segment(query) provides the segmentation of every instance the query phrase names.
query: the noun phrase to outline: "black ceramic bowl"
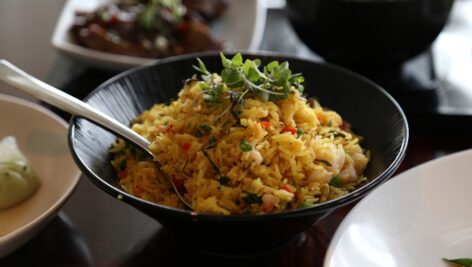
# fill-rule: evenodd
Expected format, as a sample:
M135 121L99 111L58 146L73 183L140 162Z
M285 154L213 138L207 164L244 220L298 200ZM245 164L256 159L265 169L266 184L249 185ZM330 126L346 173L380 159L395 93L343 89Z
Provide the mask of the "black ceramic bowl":
M270 250L283 245L314 224L321 218L338 208L360 198L389 178L399 165L404 156L408 140L408 127L406 119L399 105L381 88L357 74L335 66L284 56L261 54L242 55L248 58L260 58L264 64L273 60L288 61L293 72L302 72L306 78L305 87L307 96L316 96L323 105L337 111L353 125L353 130L364 136L363 146L371 150L372 158L366 171L369 182L346 196L309 208L291 211L277 214L221 216L203 214L191 215L190 211L171 208L147 202L126 193L119 188L115 171L111 168L108 150L117 137L83 119L75 117L71 120L70 137L70 146L76 161L86 175L97 185L109 194L129 204L145 213L173 231L185 241L200 248L214 252L229 254L252 254ZM152 65L140 67L123 73L102 84L85 99L86 102L126 124L157 102L167 102L176 97L185 80L196 73L192 66L196 63L195 54L161 60ZM221 62L218 54L198 54L210 71L220 72Z
M454 0L287 0L287 11L291 24L300 38L307 46L330 62L356 68L365 67L381 67L385 65L392 66L400 63L412 57L425 50L433 41L441 31L447 20Z

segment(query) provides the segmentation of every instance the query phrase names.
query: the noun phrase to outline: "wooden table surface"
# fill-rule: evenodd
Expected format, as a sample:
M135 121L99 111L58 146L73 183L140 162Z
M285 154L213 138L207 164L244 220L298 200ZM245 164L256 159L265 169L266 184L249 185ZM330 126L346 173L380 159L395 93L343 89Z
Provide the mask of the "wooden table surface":
M83 177L77 189L58 215L32 240L11 254L0 260L0 266L192 266L322 266L323 258L330 241L337 227L354 204L335 211L292 242L279 250L255 257L230 258L216 255L211 255L178 241L172 233L163 228L160 224L138 211L106 194L90 182L87 177ZM471 124L458 125L458 120L441 119L442 125L431 125L427 127L416 118L410 118L411 136L407 154L397 173L432 159L461 150L472 148ZM10 48L0 47L0 56L9 55L11 60L19 59L26 60L22 65L34 64L27 70L50 83L78 97L83 97L93 88L116 73L90 68L82 64L51 52L49 42L44 50L51 56L42 62L38 62L37 55L28 59L23 59ZM303 45L273 43L273 36L277 23L283 26L278 28L279 34L292 34L288 39L297 41L295 35L286 27L278 12L269 15L269 22L265 34L265 41L260 47L265 50L282 51L314 57ZM59 10L63 2L48 0L47 3ZM50 32L51 22L42 24L45 32ZM13 5L14 0L6 0L0 4L0 10L8 3ZM2 89L8 93L12 92L11 89ZM5 30L0 27L0 33Z

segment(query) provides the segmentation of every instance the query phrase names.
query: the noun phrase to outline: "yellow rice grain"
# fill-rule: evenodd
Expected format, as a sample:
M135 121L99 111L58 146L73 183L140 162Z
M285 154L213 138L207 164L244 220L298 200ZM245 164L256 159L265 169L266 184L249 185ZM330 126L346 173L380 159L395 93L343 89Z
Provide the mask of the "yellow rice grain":
M272 102L251 98L245 100L244 107L237 117L231 112L229 98L220 105L212 106L205 102L199 81L186 84L179 94L179 98L168 105L156 104L133 121L132 129L149 140L156 160L162 165L162 169L182 187L196 212L223 214L279 212L318 204L343 195L368 180L363 174L371 154L359 145L361 138L343 127L343 118L334 111L324 109L316 103L314 108L294 89L287 99ZM165 178L160 176L152 159L141 156L120 139L109 149L113 155L112 166L119 171L121 187L127 192L148 201L179 208L183 206ZM251 151L243 151L240 146L244 141L251 146ZM354 177L350 176L348 170L354 170Z

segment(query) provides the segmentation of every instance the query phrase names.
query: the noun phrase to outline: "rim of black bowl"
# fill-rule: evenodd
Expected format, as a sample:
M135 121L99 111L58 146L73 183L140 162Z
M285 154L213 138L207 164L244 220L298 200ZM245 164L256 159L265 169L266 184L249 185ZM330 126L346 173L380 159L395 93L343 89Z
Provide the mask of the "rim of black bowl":
M259 220L264 220L282 217L287 218L326 213L355 201L388 179L397 170L405 156L409 139L409 127L407 119L402 109L396 100L384 89L369 79L355 72L334 64L303 58L292 54L263 51L254 52L248 51L239 51L244 56L273 58L275 60L292 60L303 61L309 64L323 65L336 71L358 78L378 90L390 100L397 109L404 122L404 133L405 137L402 141L399 151L392 163L379 175L369 180L366 184L343 196L306 208L290 210L278 213L260 214L247 214L225 215L202 213L197 213L190 210L175 208L140 199L107 182L100 177L96 175L84 164L75 152L73 141L76 122L79 116L71 116L68 138L69 146L75 161L88 178L105 191L116 198L124 201L136 208L133 204L145 205L145 209L152 208L159 208L163 212L167 212L187 219L196 220L240 221ZM108 85L128 75L156 65L167 64L177 61L189 59L212 57L219 56L219 51L211 51L188 54L159 59L143 65L127 70L116 75L101 84L87 95L84 99L84 103L103 87ZM224 51L225 56L232 56L239 52L226 52Z

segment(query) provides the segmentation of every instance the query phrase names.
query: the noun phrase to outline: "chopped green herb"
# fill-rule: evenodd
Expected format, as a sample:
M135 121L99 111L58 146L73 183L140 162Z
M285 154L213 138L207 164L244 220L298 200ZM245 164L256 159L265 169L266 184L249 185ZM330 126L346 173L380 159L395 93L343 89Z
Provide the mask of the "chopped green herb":
M203 132L207 133L211 131L212 129L212 127L207 124L202 124L197 127L203 131Z
M244 152L249 152L253 150L251 149L253 149L251 144L246 141L245 139L242 139L240 143L240 149Z
M300 207L301 208L309 208L315 206L313 204L307 203L305 202L301 204Z
M262 204L262 198L256 194L251 193L247 193L249 194L244 198L244 200L247 205L256 204Z
M340 177L337 175L333 177L329 183L329 185L339 188L342 187L342 183Z
M297 132L295 133L297 133L297 137L300 137L303 133L303 131L299 128L297 128Z
M207 124L201 124L196 127L195 134L196 137L200 137L205 135L211 132L212 128L212 127Z
M206 147L210 148L214 147L216 145L217 141L216 137L212 136L211 136L208 141L208 146Z
M230 181L230 178L227 176L223 176L225 175L221 176L220 177L220 184L223 185L228 185Z
M449 259L443 258L444 261L455 266L470 267L472 266L472 258L467 258Z

